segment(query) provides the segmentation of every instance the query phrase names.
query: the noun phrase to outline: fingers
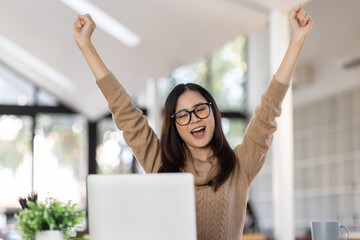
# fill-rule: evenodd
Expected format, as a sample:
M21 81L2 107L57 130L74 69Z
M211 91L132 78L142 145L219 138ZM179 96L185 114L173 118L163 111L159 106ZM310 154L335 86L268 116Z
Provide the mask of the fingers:
M311 18L309 14L299 5L296 9L293 10L291 16L290 15L291 20L296 20L300 26L306 26L311 20Z
M89 15L91 14L86 14L84 15L78 15L78 16L80 19L81 20L85 23L83 24L88 23L94 23L94 22L91 16Z
M76 22L78 28L82 28L83 26L83 24L80 18L78 18L77 17Z
M83 24L81 19L78 17L74 23L74 29L80 32L84 24Z
M303 23L304 21L305 25L309 23L307 22L309 22L311 18L310 15L306 15L304 18Z
M300 10L296 15L296 20L298 21L299 25L304 26L305 24L304 20L306 16L306 12L302 9L300 9Z
M74 21L74 26L75 30L76 30L80 32L84 26L84 25L88 23L91 24L95 24L90 15L88 14L84 14L86 15L78 15L78 16L75 22Z
M291 21L292 19L296 19L296 17L297 13L301 10L301 6L299 3L298 7L293 10L290 16Z
M92 21L93 21L92 16L91 18L90 13L89 15L88 13L84 15L87 17Z

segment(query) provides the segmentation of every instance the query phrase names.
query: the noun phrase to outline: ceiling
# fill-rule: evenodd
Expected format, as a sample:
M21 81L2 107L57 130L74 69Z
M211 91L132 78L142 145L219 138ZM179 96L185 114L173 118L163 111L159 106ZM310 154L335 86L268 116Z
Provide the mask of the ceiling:
M143 89L148 79L169 75L177 67L194 61L212 52L227 42L240 35L246 35L268 24L268 11L272 8L279 8L283 10L288 10L294 7L300 1L288 0L269 1L265 0L159 0L146 1L137 0L91 0L92 3L139 35L142 43L131 49L108 34L98 27L92 38L94 44L108 67L118 78L131 95ZM55 96L65 105L74 110L85 114L89 119L94 120L108 113L107 104L96 86L90 70L73 40L73 24L77 13L59 0L14 0L10 1L2 1L0 11L0 60Z

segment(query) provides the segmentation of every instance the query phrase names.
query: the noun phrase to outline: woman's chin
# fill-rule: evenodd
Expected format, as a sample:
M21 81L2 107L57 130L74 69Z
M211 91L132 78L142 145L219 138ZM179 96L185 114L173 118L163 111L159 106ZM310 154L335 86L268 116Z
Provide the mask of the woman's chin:
M204 150L210 147L210 144L209 146L210 141L204 141L202 142L195 142L188 144L187 143L188 148L192 150L192 149L195 150Z

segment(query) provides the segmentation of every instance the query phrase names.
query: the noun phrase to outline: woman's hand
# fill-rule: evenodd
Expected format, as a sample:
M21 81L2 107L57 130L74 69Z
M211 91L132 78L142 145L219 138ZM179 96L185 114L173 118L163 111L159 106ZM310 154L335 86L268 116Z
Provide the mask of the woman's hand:
M96 25L89 14L79 15L74 23L74 38L77 45L81 51L93 73L96 79L100 79L110 72L109 71L98 54L95 48L91 42L91 36L95 29Z
M299 5L296 9L293 10L291 14L289 19L291 28L291 39L288 48L284 57L275 75L276 79L281 82L285 84L289 84L295 68L298 59L306 39L312 28L313 22L309 14Z
M86 15L79 15L74 23L74 38L77 45L80 49L91 41L91 36L95 29L96 25L89 14L84 14Z
M301 8L301 4L295 9L291 12L290 19L289 18L292 33L291 38L295 40L300 40L304 41L306 39L312 28L313 22L311 17L305 10Z

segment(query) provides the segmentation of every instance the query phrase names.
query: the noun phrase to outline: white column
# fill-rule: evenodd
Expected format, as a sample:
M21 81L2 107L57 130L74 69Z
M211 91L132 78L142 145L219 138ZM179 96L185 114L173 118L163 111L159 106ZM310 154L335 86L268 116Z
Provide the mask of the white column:
M265 27L251 33L248 37L248 74L247 89L248 93L247 98L247 105L248 113L251 117L254 113L255 107L260 104L261 96L265 89L268 84L269 76L272 76L269 72L270 68L269 63L270 59L269 58L269 27Z
M291 240L295 239L294 216L294 183L293 178L294 172L293 167L294 163L293 156L293 124L292 101L292 90L290 88L282 105L282 112L281 117L277 120L278 124L278 129L274 135L274 139L272 155L273 165L273 189L274 211L274 232L276 240ZM275 73L285 53L289 43L289 13L278 10L272 10L270 14L270 69L273 74Z
M157 81L153 79L148 79L147 84L147 104L148 118L149 124L153 129L159 138L160 136L161 131L162 119L161 108L159 104L159 93L157 85Z

